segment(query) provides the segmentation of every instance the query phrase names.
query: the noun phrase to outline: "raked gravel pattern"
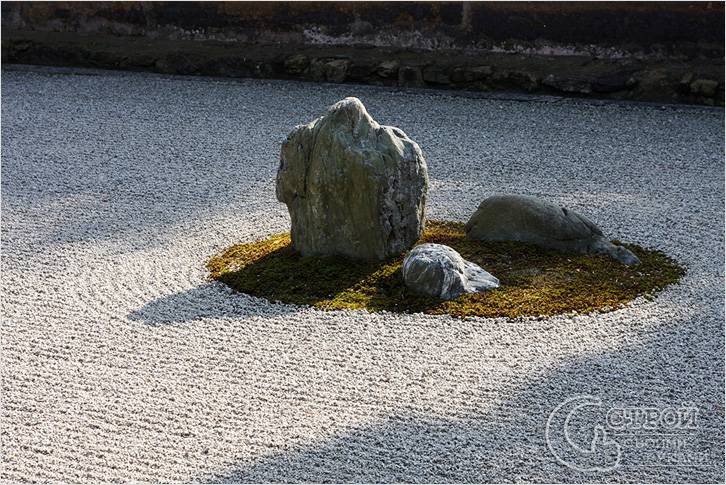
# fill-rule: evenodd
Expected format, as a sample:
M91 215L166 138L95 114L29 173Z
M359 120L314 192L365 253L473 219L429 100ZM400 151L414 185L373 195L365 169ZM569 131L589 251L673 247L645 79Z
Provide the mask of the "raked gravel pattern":
M721 108L614 103L506 95L476 96L452 93L277 81L211 79L128 73L6 66L2 73L2 470L3 482L216 482L220 481L497 482L722 482L724 478L724 112ZM380 123L398 126L420 144L427 158L431 180L427 216L465 221L484 197L505 191L541 196L590 216L612 237L663 250L689 267L681 284L612 313L536 319L473 319L363 312L324 312L254 299L208 281L204 265L210 255L230 245L287 230L290 218L273 193L280 145L293 126L319 116L327 106L348 95L358 96ZM621 451L617 465L566 446L559 414L552 419L552 454L545 435L548 416L560 403L586 393L602 403L576 412L571 423L573 443L588 448L596 426L606 424L606 412L619 406L666 408L692 404L698 409L696 425L682 431L683 446L658 455L641 430L609 437L594 450Z

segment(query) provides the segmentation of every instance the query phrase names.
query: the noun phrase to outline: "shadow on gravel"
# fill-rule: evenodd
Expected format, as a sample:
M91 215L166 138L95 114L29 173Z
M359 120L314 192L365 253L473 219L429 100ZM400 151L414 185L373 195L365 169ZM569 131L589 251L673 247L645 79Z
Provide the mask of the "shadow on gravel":
M480 413L475 411L455 417L432 418L405 410L409 403L401 403L401 413L368 427L331 437L328 441L264 457L219 474L200 477L198 481L222 483L241 482L359 482L380 483L403 482L580 482L724 482L723 432L723 364L721 348L723 332L714 319L707 324L690 316L685 320L649 334L645 343L570 360L519 385L505 402ZM603 406L577 410L569 428L575 442L587 450L592 442L595 425L606 425L606 413L615 406L681 407L683 403L692 403L698 408L697 428L682 437L684 445L678 452L666 448L658 455L658 442L648 441L643 449L634 449L627 436L608 430L608 438L616 442L595 443L598 454L586 457L567 445L563 435L565 412L554 416L551 437L554 449L566 460L575 460L579 466L601 466L608 471L581 472L559 464L548 447L545 436L548 417L557 406L572 397L588 394L600 398ZM487 401L487 388L474 388L469 391L483 402ZM682 464L690 459L702 461L684 466L662 466L672 460ZM618 446L621 452L618 466L610 471L609 466L616 463ZM434 384L429 391L441 391Z
M294 313L299 311L296 307L282 304L273 304L248 295L237 293L230 295L229 291L220 284L209 283L188 290L161 297L128 314L128 319L154 326L159 325L184 323L207 318L241 318L251 316L276 316Z

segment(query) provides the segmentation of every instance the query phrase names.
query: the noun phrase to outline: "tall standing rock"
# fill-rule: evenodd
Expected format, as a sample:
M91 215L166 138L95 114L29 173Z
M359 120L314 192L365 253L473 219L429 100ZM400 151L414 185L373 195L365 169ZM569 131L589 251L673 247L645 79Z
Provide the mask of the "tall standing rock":
M419 146L398 128L380 125L368 114L360 99L349 97L331 106L325 115L306 125L297 126L283 143L276 185L277 198L287 205L292 221L291 234L293 245L302 255L341 255L359 259L384 259L409 249L421 236L424 226L424 212L428 183L427 166Z

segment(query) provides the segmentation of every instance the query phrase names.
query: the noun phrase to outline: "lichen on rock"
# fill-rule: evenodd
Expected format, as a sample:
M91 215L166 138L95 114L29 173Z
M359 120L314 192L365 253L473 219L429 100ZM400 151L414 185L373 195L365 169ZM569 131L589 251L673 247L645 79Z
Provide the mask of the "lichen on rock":
M291 218L291 235L294 248L303 255L340 255L358 259L383 259L400 254L410 248L421 236L424 226L424 213L428 182L426 162L419 146L398 128L380 125L368 114L360 99L349 97L331 106L325 115L306 125L297 126L283 143L276 183L276 198L287 205Z

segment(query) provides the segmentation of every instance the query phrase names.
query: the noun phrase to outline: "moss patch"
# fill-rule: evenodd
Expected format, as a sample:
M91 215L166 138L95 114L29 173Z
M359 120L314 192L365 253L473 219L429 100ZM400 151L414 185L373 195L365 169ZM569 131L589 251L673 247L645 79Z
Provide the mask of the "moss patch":
M432 314L448 314L459 317L473 316L494 317L547 316L574 311L580 313L612 310L641 295L649 297L666 286L676 282L686 271L660 251L647 250L633 244L624 244L641 259L641 266L627 267L605 256L565 254L522 243L470 241L465 236L463 223L428 221L426 230L420 242L440 243L454 248L466 259L478 264L500 279L502 287L491 292L463 295L451 302L415 295L404 286L401 271L403 256L383 262L362 262L339 257L303 257L292 248L289 234L279 234L256 242L235 245L210 260L207 266L213 278L223 282L238 291L274 301L313 306L320 309L366 309L370 311L421 312Z

